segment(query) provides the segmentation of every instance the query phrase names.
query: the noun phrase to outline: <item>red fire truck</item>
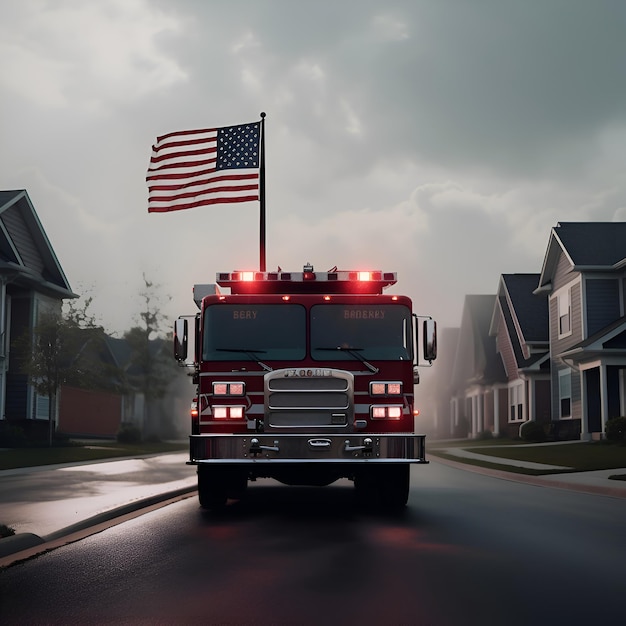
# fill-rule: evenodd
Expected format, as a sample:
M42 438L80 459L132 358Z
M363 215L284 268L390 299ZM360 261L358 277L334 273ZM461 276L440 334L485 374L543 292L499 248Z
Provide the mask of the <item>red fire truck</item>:
M195 285L193 297L200 311L193 317L194 363L188 364L188 315L175 321L175 357L181 365L191 365L196 394L191 411L190 464L197 465L200 506L215 510L242 496L249 482L265 476L289 485L327 485L343 477L354 481L358 499L366 505L388 508L404 507L408 498L410 464L425 464L425 436L414 433L414 385L418 380L417 366L436 358L436 322L413 314L411 301L407 296L382 294L385 288L396 283L396 273L376 271L317 271L309 264L300 272L237 271L217 274L215 285Z

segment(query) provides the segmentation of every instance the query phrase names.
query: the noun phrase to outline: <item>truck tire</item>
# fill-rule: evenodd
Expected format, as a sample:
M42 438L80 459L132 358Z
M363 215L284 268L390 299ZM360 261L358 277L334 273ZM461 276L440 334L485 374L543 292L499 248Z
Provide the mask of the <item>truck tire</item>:
M408 501L410 478L410 464L401 464L399 465L372 465L361 469L355 476L355 487L358 505L363 508L371 510L396 511L405 507Z
M241 468L206 466L200 465L198 468L198 494L201 507L207 510L218 510L224 508L228 499L241 499L247 487L247 472Z
M385 466L381 468L379 499L381 507L386 510L399 510L404 508L408 501L410 481L410 465L405 464L401 465L393 465Z
M203 509L211 511L216 511L224 508L227 501L227 485L224 479L223 470L213 467L200 465L197 472L198 478L198 494L200 505Z

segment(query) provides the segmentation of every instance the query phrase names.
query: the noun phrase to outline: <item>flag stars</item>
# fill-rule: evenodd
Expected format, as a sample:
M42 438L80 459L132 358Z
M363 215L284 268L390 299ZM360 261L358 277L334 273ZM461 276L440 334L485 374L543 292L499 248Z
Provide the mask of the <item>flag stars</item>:
M259 139L260 123L219 128L217 142L218 147L216 169L219 170L223 169L254 168L259 167Z

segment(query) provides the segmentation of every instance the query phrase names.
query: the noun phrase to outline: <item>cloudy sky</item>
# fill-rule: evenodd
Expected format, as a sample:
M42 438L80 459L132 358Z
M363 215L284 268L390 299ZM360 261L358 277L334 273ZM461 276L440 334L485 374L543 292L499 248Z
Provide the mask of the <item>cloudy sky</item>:
M93 295L92 311L107 329L119 334L137 322L143 273L171 300L163 309L170 318L195 310L190 292L194 282L213 282L216 272L259 267L258 202L148 215L145 175L155 137L172 131L253 122L266 111L267 215L267 267L299 270L308 261L318 269L379 269L399 272L397 291L412 296L418 312L434 315L442 326L459 326L464 294L495 293L500 273L540 272L551 228L560 221L625 221L626 213L626 3L616 0L317 0L313 2L279 0L0 0L0 189L26 189L74 292Z

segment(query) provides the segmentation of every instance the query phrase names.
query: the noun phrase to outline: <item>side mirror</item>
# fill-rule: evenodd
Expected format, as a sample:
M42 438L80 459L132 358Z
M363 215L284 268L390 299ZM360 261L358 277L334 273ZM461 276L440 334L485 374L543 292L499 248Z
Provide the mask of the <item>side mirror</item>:
M431 362L437 358L437 333L436 322L431 319L426 319L423 324L423 353L424 359Z
M186 361L188 352L188 325L186 319L179 318L175 320L174 329L174 356L178 362L182 362Z

